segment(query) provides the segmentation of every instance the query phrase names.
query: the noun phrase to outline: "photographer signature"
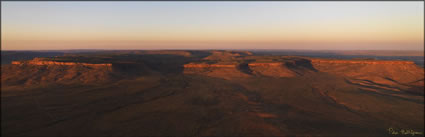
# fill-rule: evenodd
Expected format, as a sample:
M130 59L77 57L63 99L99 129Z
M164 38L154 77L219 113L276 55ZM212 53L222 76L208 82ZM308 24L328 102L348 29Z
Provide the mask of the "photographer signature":
M424 133L416 131L415 131L411 129L402 129L400 130L392 128L389 128L387 129L389 134L394 135L410 135L414 136L417 135L421 135Z

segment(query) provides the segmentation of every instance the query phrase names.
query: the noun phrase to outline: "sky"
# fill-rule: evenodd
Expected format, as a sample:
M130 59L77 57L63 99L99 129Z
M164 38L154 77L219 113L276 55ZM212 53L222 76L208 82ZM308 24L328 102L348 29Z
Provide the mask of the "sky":
M91 2L73 1L5 2L1 1L1 50L51 50L74 49L297 49L320 50L424 50L424 1L403 2L399 1L366 2L354 1L349 2L335 1L302 2L276 1L261 2L257 1L235 1L231 2L217 1L179 1L158 2L144 1L109 2L103 1Z

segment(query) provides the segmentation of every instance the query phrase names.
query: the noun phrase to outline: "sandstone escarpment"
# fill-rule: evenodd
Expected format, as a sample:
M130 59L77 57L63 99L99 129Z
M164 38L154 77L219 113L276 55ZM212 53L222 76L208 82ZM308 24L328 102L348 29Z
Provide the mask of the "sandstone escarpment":
M223 64L198 64L192 63L184 65L184 70L185 74L201 74L210 76L240 77L258 76L275 77L293 77L303 75L315 70L309 66L311 66L308 61L304 60L290 60L292 61L278 62L266 62L268 63L262 62L245 63Z
M25 61L12 61L12 64L15 65L22 65L26 64L33 65L61 65L74 66L78 65L92 67L102 67L111 68L112 64L108 63L100 64L82 63L78 62L65 62L51 61L41 58L34 58L33 60Z
M377 89L384 89L394 91L403 91L410 90L412 86L416 86L423 87L424 69L414 64L414 62L408 61L392 61L372 60L374 61L366 60L357 61L355 60L336 60L316 59L312 59L312 63L314 67L319 71L338 75L345 76L350 83L358 85L370 90Z
M314 67L320 71L343 75L353 77L364 77L379 76L383 77L387 79L391 79L403 83L407 83L423 79L424 69L419 67L410 61L367 61L369 60L362 61L340 60L312 59L312 63Z
M348 60L326 59L287 58L281 61L241 63L225 64L211 64L199 63L201 64L192 63L184 65L184 74L197 74L225 78L261 76L272 77L296 77L311 73L323 72L345 77L349 83L355 84L368 89L375 88L396 91L403 91L410 90L414 87L423 87L424 75L424 69L416 65L410 61L397 61L375 60Z
M407 65L411 65L416 64L412 61L400 61L378 60L380 61L376 60L341 60L323 59L311 59L311 62L314 63L318 64L322 63L327 64L392 64Z
M39 58L35 58L37 59L26 61L15 61L10 65L2 67L2 83L8 85L27 85L27 86L43 84L55 84L91 83L99 83L108 81L112 79L112 64L92 64L86 63L66 62L62 62L50 61Z

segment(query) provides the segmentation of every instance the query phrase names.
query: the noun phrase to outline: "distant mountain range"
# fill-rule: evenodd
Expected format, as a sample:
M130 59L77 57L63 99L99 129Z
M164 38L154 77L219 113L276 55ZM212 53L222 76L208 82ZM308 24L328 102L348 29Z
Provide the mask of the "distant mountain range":
M235 49L234 51L250 51L256 55L285 55L306 56L310 57L331 58L344 59L363 58L367 58L385 60L407 60L414 61L418 66L424 67L424 51L406 51L384 50L289 50L269 49L247 50L241 50ZM73 50L44 50L30 51L32 50L24 51L1 51L1 64L10 64L14 60L28 60L32 59L36 57L47 57L60 56L68 54L81 54L88 53L86 54L101 53L135 53L150 52L152 53L160 51L163 52L177 52L185 50L113 50L91 49L77 49ZM197 51L208 51L206 50L194 50Z

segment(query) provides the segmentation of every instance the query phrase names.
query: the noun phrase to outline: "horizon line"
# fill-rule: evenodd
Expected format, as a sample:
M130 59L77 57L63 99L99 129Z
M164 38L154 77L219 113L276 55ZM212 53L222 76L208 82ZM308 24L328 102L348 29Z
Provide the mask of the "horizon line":
M223 48L215 49L199 49L193 48L175 49L171 48L157 49L104 49L96 48L92 48L90 49L5 49L1 49L1 51L63 51L82 50L99 50L108 51L127 50L291 50L310 51L425 51L424 49L415 50L409 49L402 49L398 50L394 49L281 49L263 48L265 49L258 48L254 49L250 48L246 49L239 48L231 49L221 49Z

